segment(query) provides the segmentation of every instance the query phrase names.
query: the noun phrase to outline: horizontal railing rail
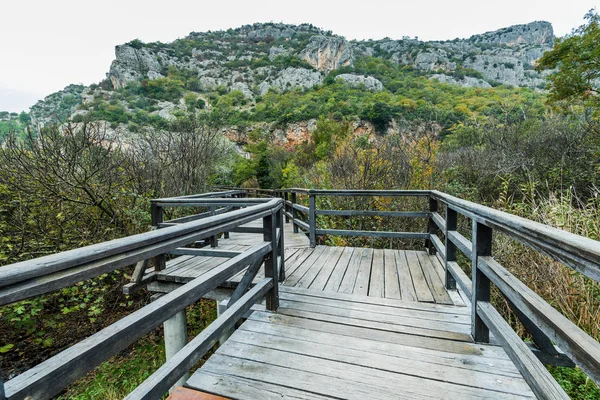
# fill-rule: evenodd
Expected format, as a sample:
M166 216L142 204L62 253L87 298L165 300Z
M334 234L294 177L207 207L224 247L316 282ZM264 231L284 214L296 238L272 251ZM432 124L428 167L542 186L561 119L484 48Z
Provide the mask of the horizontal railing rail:
M236 322L260 299L265 297L267 310L276 310L278 306L278 281L284 270L283 200L271 199L259 203L249 202L245 208L128 237L7 266L0 268L3 285L0 289L0 301L4 304L51 291L123 266L145 261L152 257L169 253L197 255L205 255L206 250L183 247L225 230L229 231L256 220L262 220L263 242L241 252L225 252L220 256L228 258L219 266L172 291L93 335L10 380L1 386L6 399L48 399L59 393L67 386L195 302L246 268L245 272L228 305L229 309L150 378L132 394L130 398L159 398L176 382L212 347L219 336L234 327ZM252 283L263 264L265 279L252 287Z

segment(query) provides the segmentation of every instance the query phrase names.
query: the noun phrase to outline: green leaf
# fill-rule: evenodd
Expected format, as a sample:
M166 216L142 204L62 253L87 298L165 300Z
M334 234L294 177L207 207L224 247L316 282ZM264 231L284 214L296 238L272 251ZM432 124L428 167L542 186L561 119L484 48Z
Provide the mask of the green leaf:
M11 350L14 346L14 344L7 344L7 345L0 347L0 353L6 353Z

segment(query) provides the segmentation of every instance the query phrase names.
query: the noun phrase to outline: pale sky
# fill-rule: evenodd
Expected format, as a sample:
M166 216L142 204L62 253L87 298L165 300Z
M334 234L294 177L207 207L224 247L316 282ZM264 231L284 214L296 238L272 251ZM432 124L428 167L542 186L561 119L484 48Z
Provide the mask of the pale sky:
M583 17L587 11L600 5L600 0L505 0L501 2L482 0L394 0L343 1L307 0L240 0L236 1L216 0L205 1L161 0L0 0L0 110L19 111L27 109L39 99L72 83L92 84L103 79L114 57L114 46L138 38L145 42L156 41L168 42L187 35L191 31L222 30L256 22L310 23L351 39L377 39L387 37L398 39L406 35L424 40L442 40L468 37L475 34L536 20L546 20L553 24L555 35L562 36L583 23Z

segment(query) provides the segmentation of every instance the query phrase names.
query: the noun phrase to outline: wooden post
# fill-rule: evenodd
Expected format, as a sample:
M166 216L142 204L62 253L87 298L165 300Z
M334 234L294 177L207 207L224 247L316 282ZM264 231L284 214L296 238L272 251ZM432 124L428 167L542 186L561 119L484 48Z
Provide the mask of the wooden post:
M293 229L293 233L297 233L299 232L298 227L295 222L296 222L297 218L297 212L294 206L297 202L297 196L296 192L293 191L291 194L291 200L292 204L291 208L292 218Z
M155 203L151 201L151 223L154 229L160 229L159 224L163 222L163 208ZM166 265L166 259L164 254L154 257L155 269L156 271L160 271L165 269Z
M285 223L289 223L290 221L289 212L290 214L290 208L288 204L289 198L289 192L286 191L282 194L284 194L284 210L286 211L285 216Z
M475 342L489 342L489 329L485 325L477 313L477 301L490 302L490 281L478 267L478 259L482 256L491 256L492 252L492 229L474 220L473 221L473 233L472 278L472 335Z
M428 219L428 227L427 232L431 235L436 235L438 228L433 219L431 215ZM432 197L429 197L429 209L430 213L438 212L438 201ZM436 250L432 240L428 238L425 242L425 246L426 246L430 255L436 255Z
M284 239L284 208L278 211L277 216L278 226L280 230L280 235L278 243L279 269L279 281L282 282L285 280L285 262Z
M0 400L5 400L6 398L5 390L4 387L4 382L0 374Z
M212 248L214 248L218 246L218 239L216 235L214 235L210 237L210 244ZM213 216L215 215L215 206L210 206L210 215Z
M316 200L314 194L310 194L309 197L309 237L310 247L312 248L316 247Z
M164 335L166 359L167 361L170 359L188 343L187 332L187 324L185 310L183 310L167 320L163 323L164 329ZM186 382L189 377L189 373L186 373L170 390L171 393L177 386L181 386Z
M448 264L450 262L455 262L456 260L457 249L456 246L449 238L448 231L457 231L457 212L448 206L447 207L446 217L445 236L445 247L446 251L445 272L445 283L446 289L456 289L456 282L454 278L450 272L449 273Z
M274 212L270 215L263 218L263 229L264 241L271 242L272 246L272 251L266 255L264 264L265 270L265 278L273 278L273 288L266 294L266 308L270 311L276 311L279 305L278 284L277 257L278 249L276 241L276 213Z

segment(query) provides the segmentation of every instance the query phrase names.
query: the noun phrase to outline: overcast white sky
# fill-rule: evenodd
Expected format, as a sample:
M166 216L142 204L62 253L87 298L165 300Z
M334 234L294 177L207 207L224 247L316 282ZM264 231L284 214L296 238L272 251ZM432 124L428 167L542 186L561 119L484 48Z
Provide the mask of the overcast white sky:
M589 9L600 5L600 0L505 0L501 2L482 0L366 0L327 1L323 0L267 0L237 1L215 0L205 1L161 0L0 0L0 110L18 111L26 109L38 100L72 83L90 84L104 79L114 55L114 46L138 38L144 41L171 41L194 31L221 30L255 22L310 23L351 39L416 36L423 40L461 38L515 24L527 23L536 20L546 20L552 22L556 36L562 36L583 23L583 16Z

